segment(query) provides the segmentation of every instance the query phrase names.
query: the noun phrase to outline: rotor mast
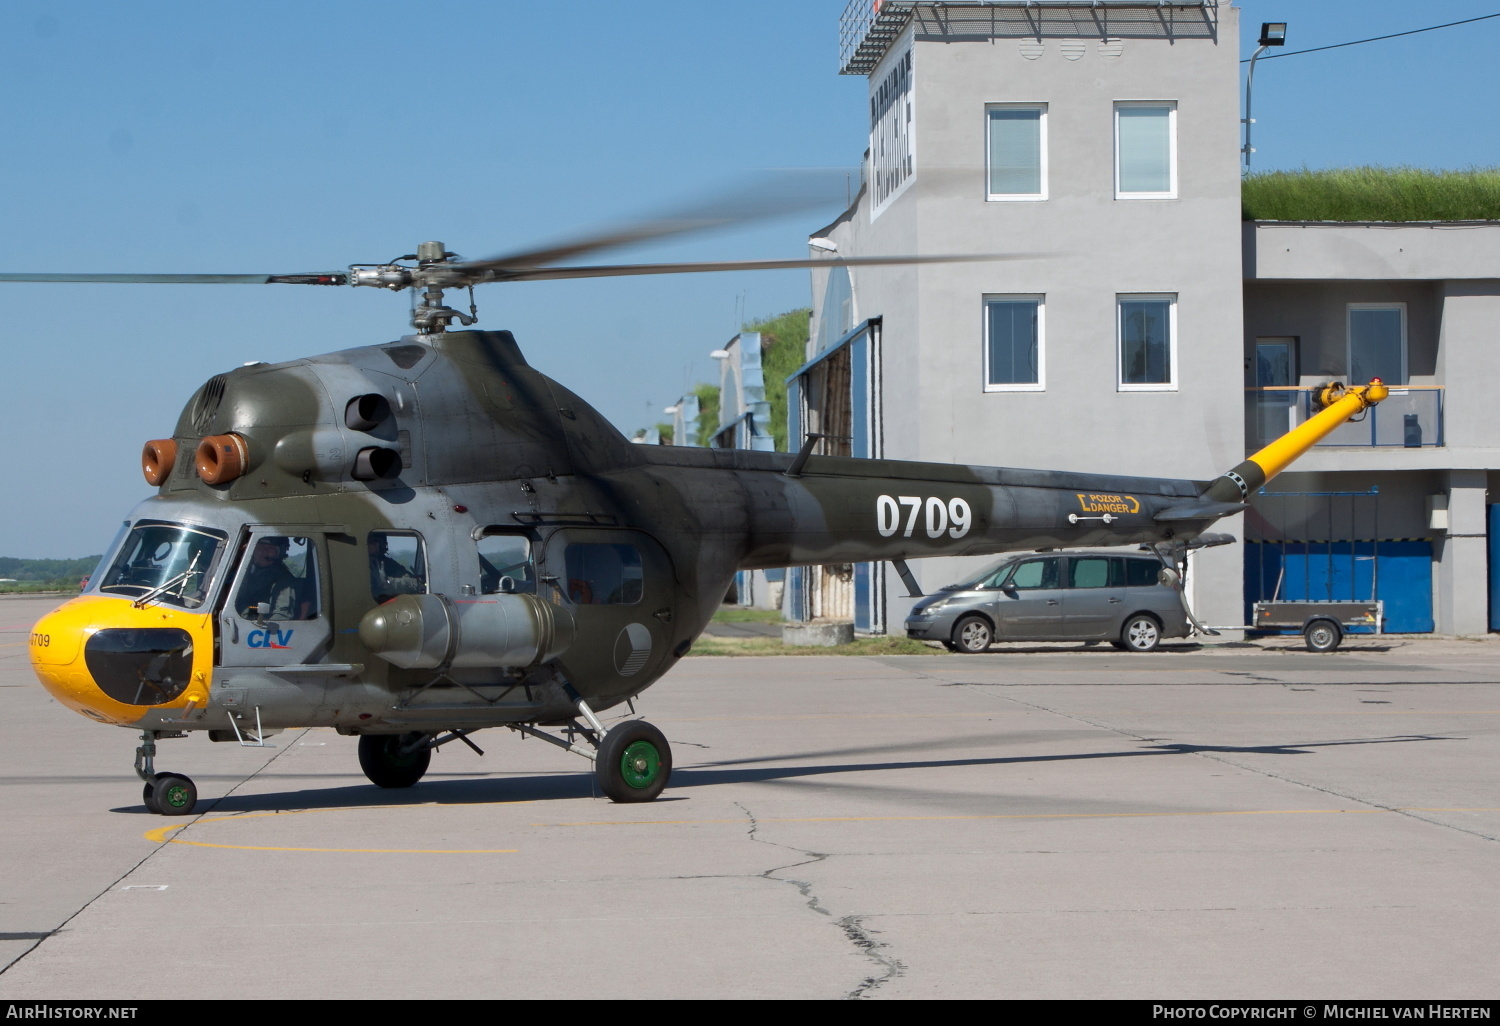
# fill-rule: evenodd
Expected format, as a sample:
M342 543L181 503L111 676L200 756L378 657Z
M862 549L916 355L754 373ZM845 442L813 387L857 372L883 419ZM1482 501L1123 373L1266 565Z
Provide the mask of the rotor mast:
M349 285L384 288L399 291L409 288L423 288L421 299L413 305L411 323L419 334L432 335L444 333L455 319L466 327L477 322L477 308L473 301L471 277L461 273L455 265L462 259L458 255L448 251L441 241L427 241L418 245L416 253L403 256L383 265L357 265L349 268ZM444 289L463 287L470 288L470 312L466 314L444 304ZM416 260L417 267L404 266L401 261Z

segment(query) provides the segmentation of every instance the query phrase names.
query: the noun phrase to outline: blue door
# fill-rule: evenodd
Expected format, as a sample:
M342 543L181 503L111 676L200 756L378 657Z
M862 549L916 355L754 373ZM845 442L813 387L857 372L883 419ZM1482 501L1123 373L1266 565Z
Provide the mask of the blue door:
M1500 630L1500 549L1496 549L1500 544L1500 504L1493 504L1488 506L1488 530L1487 534L1489 589L1489 630Z
M1432 547L1429 540L1316 542L1270 541L1247 544L1245 567L1245 594L1247 623L1254 602L1276 598L1293 601L1322 600L1368 600L1373 594L1384 603L1384 633L1427 633L1434 630L1431 581ZM1491 599L1492 619L1497 604ZM1492 596L1496 586L1492 570Z

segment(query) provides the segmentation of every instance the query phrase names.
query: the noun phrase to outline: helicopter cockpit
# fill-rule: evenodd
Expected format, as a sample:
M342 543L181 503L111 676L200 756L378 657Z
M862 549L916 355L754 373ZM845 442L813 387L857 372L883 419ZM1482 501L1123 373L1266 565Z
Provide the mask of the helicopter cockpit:
M124 531L123 544L118 538L111 550L113 557L102 573L96 572L91 578L92 589L99 593L130 597L138 602L157 601L187 609L196 609L205 602L216 565L227 541L226 533L164 521L144 519Z

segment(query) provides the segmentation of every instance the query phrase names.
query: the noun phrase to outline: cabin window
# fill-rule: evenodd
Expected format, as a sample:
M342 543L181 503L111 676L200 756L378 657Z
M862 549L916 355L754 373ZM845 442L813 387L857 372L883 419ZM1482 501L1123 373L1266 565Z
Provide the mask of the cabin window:
M421 536L414 532L378 531L369 533L367 540L371 593L377 602L384 602L402 594L419 594L427 592L427 581L424 550Z
M234 600L234 610L243 619L254 621L306 620L316 618L319 612L318 566L315 547L304 537L258 535L251 540Z
M643 594L643 569L639 551L633 544L575 543L568 545L565 555L567 597L576 604L632 604L640 601Z
M480 573L480 592L486 594L536 593L536 577L529 539L525 536L488 528L477 544Z

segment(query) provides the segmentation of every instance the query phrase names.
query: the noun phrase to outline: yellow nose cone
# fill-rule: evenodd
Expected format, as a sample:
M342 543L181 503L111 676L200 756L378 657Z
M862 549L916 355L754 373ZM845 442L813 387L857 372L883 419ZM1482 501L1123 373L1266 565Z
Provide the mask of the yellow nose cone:
M212 618L156 604L137 609L129 599L100 596L83 596L66 603L37 621L29 637L29 654L38 679L60 703L97 721L126 725L136 724L149 710L179 708L193 701L199 708L206 704L212 663Z

